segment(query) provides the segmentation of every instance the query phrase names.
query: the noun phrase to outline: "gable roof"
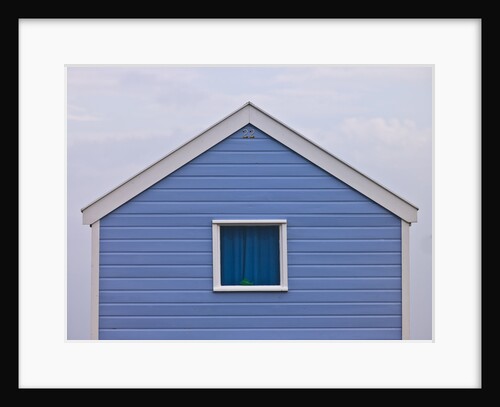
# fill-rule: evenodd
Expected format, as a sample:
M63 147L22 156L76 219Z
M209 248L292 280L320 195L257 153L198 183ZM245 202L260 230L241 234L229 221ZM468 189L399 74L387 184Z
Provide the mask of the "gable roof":
M297 153L374 201L408 223L416 222L418 208L360 172L287 126L250 102L240 108L150 166L88 205L82 209L84 224L92 224L198 156L246 125L252 124L270 136Z

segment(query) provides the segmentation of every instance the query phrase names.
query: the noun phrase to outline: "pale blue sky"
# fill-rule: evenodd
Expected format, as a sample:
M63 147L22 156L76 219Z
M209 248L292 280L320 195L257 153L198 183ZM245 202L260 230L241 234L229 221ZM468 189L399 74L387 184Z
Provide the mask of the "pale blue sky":
M432 68L424 66L315 66L220 67L117 66L99 67L67 67L68 224L68 339L87 339L90 335L90 227L82 225L81 208L241 106L250 101L340 158L419 207L419 221L410 228L411 274L411 327L413 339L431 339L432 325L432 79Z

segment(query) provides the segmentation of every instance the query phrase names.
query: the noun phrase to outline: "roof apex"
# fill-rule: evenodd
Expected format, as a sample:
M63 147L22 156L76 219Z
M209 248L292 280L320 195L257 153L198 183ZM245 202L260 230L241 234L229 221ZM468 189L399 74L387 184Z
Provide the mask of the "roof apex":
M201 154L249 123L254 125L267 134L321 168L370 198L408 223L416 222L418 208L333 155L264 111L250 101L242 106L201 133L174 150L165 156L82 209L84 224L92 224Z

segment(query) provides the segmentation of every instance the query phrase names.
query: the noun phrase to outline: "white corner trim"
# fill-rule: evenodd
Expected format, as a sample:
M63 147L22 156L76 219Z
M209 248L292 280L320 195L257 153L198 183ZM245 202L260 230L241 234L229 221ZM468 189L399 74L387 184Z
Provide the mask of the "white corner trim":
M329 153L311 141L288 127L259 108L248 102L242 107L141 172L120 185L107 194L82 209L84 224L92 224L201 154L249 123L254 125L267 134L305 158L355 189L407 222L416 222L418 208Z
M98 220L91 225L91 340L98 340L99 326L99 266L100 244L100 221Z
M239 219L233 220L213 220L212 225L213 268L213 292L254 292L271 291L288 292L287 235L287 222L284 218L275 220L271 219L247 219L243 220ZM233 286L222 286L221 281L220 238L220 225L231 225L235 226L248 225L275 225L279 226L280 266L280 285L241 286L237 285Z
M410 273L409 232L410 224L401 219L401 253L402 275L402 340L410 340L410 334Z

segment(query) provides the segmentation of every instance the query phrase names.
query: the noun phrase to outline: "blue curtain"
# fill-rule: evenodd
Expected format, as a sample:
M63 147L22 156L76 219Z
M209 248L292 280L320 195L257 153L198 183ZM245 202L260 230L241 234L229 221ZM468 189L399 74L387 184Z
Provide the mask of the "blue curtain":
M279 244L279 226L221 226L220 231L221 259L221 285L280 285Z

